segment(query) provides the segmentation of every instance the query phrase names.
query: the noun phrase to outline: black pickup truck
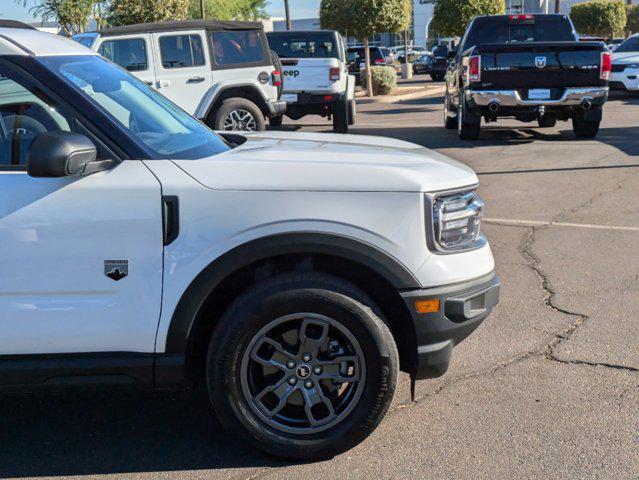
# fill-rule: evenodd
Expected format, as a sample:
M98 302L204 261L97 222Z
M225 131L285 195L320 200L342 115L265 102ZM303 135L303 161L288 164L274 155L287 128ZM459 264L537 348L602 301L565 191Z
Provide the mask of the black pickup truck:
M446 72L445 125L447 129L457 129L462 139L472 140L479 138L482 116L487 123L494 122L500 117L511 117L524 122L538 121L540 127L553 127L557 120L566 121L571 118L576 137L592 138L597 135L602 115L602 107L608 98L608 84L611 68L611 57L603 42L579 42L571 21L567 16L559 14L478 16L470 23Z

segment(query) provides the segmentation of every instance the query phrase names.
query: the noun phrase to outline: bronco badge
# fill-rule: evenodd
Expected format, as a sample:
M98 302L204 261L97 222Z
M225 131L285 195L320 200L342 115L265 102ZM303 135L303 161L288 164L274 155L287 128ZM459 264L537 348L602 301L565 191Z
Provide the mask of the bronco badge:
M104 271L105 275L115 281L119 281L120 280L128 275L128 260L104 260Z

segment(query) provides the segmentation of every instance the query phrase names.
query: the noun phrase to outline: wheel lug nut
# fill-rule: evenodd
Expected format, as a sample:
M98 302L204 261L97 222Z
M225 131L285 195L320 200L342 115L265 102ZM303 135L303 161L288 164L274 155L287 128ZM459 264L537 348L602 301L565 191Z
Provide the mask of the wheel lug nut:
M289 369L293 369L295 366L295 362L291 361L289 361L287 362L287 366Z
M312 358L310 354L304 354L302 358L304 362L309 362L311 359Z
M288 379L288 383L291 385L292 385L296 384L297 380L296 377L291 377Z
M304 382L304 386L308 389L312 388L313 386L313 382L311 380L307 380Z
M322 373L322 369L321 366L318 366L314 367L314 373L316 374L320 374Z

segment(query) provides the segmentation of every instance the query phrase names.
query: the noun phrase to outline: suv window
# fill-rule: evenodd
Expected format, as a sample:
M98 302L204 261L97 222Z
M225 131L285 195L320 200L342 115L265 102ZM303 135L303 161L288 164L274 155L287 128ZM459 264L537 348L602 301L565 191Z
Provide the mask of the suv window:
M165 69L192 67L195 66L201 66L205 64L202 41L199 35L177 35L173 36L164 36L160 38L159 42L162 64Z
M140 38L130 38L132 39L108 40L102 43L98 51L102 56L126 69L128 71L142 71L147 70L148 66L146 47L146 43L144 39Z
M211 35L215 63L220 66L227 66L246 63L258 63L264 61L264 49L261 35L259 31L255 30L246 30L248 31L214 32Z
M6 72L0 67L0 167L24 167L27 163L29 150L33 141L38 134L50 131L74 131L91 136L78 119L64 106L50 98L39 88L14 77L11 73ZM114 158L112 153L108 151L99 141L95 141L99 159Z
M618 52L622 53L625 52L635 52L639 51L639 36L637 37L630 37L619 46L615 51L615 53Z
M339 54L334 35L330 33L304 33L302 34L291 32L292 33L268 35L269 45L281 58L339 58Z

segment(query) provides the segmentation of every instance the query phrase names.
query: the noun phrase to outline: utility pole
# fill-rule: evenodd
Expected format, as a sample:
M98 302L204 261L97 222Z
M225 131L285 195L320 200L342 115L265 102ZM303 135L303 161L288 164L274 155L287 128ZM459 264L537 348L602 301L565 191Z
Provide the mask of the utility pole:
M555 13L561 13L561 0L555 0Z
M289 4L289 0L284 0L285 11L286 21L286 28L288 32L292 29L291 26L291 21Z
M205 9L204 0L200 0L200 6L201 18L204 19L205 19Z

